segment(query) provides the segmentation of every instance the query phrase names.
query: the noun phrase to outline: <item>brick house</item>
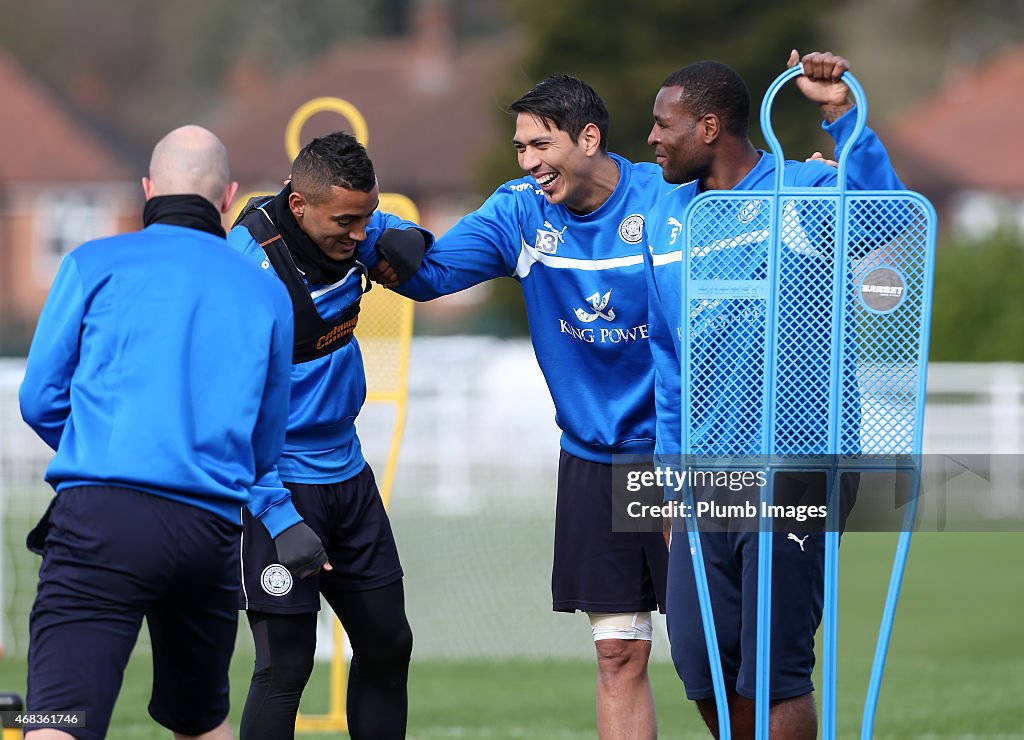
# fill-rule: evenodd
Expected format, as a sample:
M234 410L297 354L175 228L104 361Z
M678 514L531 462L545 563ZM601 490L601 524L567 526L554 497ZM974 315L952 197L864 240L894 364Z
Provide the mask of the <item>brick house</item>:
M1024 236L1024 102L1019 93L1024 87L1024 45L1000 51L978 66L952 75L940 89L895 117L884 130L884 139L905 184L930 198L937 209L943 226L958 234L973 237L984 237L999 229L1015 229Z
M133 179L131 166L120 155L83 124L56 98L9 56L0 51L0 143L0 351L24 351L62 256L85 240L141 227L142 189Z
M240 193L277 191L291 164L284 145L285 129L294 112L307 101L326 96L342 98L356 107L365 119L369 134L367 143L383 192L400 193L416 202L424 225L439 233L481 202L477 179L478 165L497 137L511 138L511 117L508 130L501 130L502 84L519 55L520 45L512 35L456 43L445 3L415 3L411 35L398 38L377 38L347 43L330 50L294 74L280 79L259 71L259 60L242 61L229 80L226 111L209 125L223 139L231 156L232 170L240 184ZM301 130L300 143L337 129L353 130L338 113L324 112L312 116Z

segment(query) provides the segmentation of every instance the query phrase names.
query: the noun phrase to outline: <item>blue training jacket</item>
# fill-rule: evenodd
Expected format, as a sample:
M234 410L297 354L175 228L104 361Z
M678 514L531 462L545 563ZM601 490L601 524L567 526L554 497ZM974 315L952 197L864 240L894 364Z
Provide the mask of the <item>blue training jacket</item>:
M430 248L419 271L395 290L403 295L422 301L453 293L489 279L505 276L521 281L533 346L556 408L556 422L562 431L561 446L571 454L590 461L610 462L612 454L648 454L653 451L655 430L654 375L648 347L647 290L643 269L644 216L668 188L654 163L632 163L612 153L620 178L610 198L592 214L578 215L562 205L550 205L532 177L511 180L498 188L478 210L464 217Z
M757 408L762 392L759 382L752 387L739 381L729 388L689 388L694 406L692 449L681 451L681 403L682 266L684 260L700 269L695 260L713 261L716 249L765 249L767 245L767 213L739 213L735 233L717 245L684 245L680 239L686 209L699 192L698 181L678 185L660 201L648 219L648 248L645 252L645 268L649 285L651 349L656 373L657 447L658 455L699 454L745 454L759 451L743 447L754 424L750 419L727 418L715 410L728 405L737 408L736 394L749 396L749 409ZM883 145L871 129L865 128L851 150L846 169L850 189L869 190L903 190ZM709 335L691 343L700 351L716 352L714 331L728 342L742 341L743 331L737 331L737 321L759 321L762 317L750 313L736 300L727 306L717 301L705 301L690 310L700 312L698 324ZM787 187L835 186L838 170L820 162L785 161L784 182ZM733 190L773 190L776 169L774 156L762 151L759 162ZM837 160L856 124L855 108L830 124L821 125L835 139ZM785 255L794 274L816 279L815 262L821 262L811 248ZM828 402L827 376L820 389L811 389L802 409L792 410L806 417L816 413L825 419L820 405ZM780 341L791 343L794 352L799 351L801 326L780 326ZM750 349L732 347L722 354L735 359L749 356ZM774 452L800 454L825 451L799 448L774 450ZM807 243L832 236L808 234ZM843 371L847 382L856 382L847 366ZM726 403L721 393L733 397ZM755 275L737 276L750 279Z
M273 284L229 248L224 239L195 229L159 223L140 231L86 243L64 257L37 326L19 395L23 418L56 453L45 474L58 493L74 486L106 484L132 488L205 509L237 524L244 503L274 536L301 520L287 495L249 495L255 480L273 468L283 446L289 392L288 379L293 335L290 300L283 286Z
M311 484L340 482L356 476L366 464L356 432L355 420L366 398L366 383L362 357L357 339L353 338L348 344L323 357L291 366L291 400L284 448L277 467L259 483L261 489L282 490L282 481ZM362 269L357 266L334 285L307 284L316 309L323 319L330 320L339 316L361 297L363 289ZM375 245L382 232L388 228L420 229L432 240L433 236L412 222L403 220L391 214L375 211L366 229L367 238L357 247L355 260L370 270L378 262ZM229 245L264 269L264 278L276 284L282 284L264 251L244 226L236 226L228 235Z

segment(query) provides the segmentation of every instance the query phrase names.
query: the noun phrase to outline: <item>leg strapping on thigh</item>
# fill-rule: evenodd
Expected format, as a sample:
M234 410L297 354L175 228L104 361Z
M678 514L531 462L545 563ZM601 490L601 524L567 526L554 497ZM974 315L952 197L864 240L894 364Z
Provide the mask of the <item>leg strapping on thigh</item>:
M609 639L640 640L652 641L653 629L650 612L614 613L606 613L588 612L591 624L594 642Z

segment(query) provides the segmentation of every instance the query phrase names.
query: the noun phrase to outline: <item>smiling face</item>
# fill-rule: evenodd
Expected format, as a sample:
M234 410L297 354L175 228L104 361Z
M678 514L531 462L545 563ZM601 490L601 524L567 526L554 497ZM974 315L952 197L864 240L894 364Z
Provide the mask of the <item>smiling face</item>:
M654 148L656 162L662 169L664 179L670 183L680 184L705 177L710 169L712 154L709 144L714 140L714 135L709 135L707 117L700 120L685 109L680 100L681 86L661 87L653 108L654 123L647 143Z
M366 239L366 228L372 215L379 205L379 192L376 186L367 192L346 189L338 186L331 186L326 198L311 200L296 192L292 192L289 198L289 205L302 231L331 259L342 260L352 257L359 243Z
M586 206L589 190L587 181L591 173L592 157L587 154L588 150L595 147L591 140L594 133L585 128L577 141L573 141L570 135L541 118L529 113L518 113L516 121L516 127L513 144L517 152L520 167L536 180L548 202L552 204L563 204L574 210L583 210ZM597 129L591 124L587 124L590 128Z

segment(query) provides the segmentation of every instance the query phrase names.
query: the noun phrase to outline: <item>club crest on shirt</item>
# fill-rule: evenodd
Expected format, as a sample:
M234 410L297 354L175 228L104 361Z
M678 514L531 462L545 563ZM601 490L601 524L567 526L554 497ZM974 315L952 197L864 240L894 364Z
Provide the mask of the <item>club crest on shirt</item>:
M263 571L260 578L260 582L261 586L266 593L272 596L283 596L287 594L291 591L293 584L293 579L291 574L285 566L276 563L267 566Z
M564 227L560 230L556 229L549 221L544 221L545 229L537 229L536 235L535 246L536 250L541 253L554 255L557 251L558 246L560 242L564 242L564 233L568 227Z
M750 223L756 217L760 210L761 206L761 201L757 200L749 200L744 203L738 214L738 220L742 223Z
M630 244L635 244L640 242L643 236L644 220L641 214L631 214L624 219L620 224L619 229L619 235L624 241Z

